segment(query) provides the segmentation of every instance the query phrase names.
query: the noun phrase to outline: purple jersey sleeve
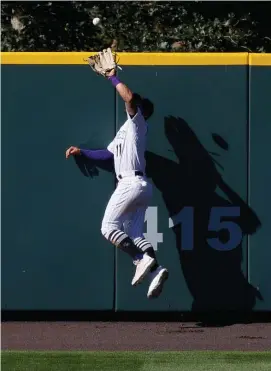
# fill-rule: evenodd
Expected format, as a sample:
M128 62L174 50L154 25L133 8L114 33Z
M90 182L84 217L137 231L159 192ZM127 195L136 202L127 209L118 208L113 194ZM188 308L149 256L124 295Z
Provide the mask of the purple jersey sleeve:
M92 150L80 149L80 153L84 156L90 159L95 160L107 160L113 158L113 153L106 149L98 150Z

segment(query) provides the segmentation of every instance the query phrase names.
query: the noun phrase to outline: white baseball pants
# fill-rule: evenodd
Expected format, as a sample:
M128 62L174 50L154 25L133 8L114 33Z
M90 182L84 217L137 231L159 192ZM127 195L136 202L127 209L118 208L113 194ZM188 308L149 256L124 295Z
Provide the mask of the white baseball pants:
M144 252L144 245L148 248L149 243L144 238L144 222L146 210L152 197L152 186L143 176L133 176L135 175L122 178L119 182L107 205L103 219L101 229L103 236L117 246L128 235L133 240L136 245L141 245L140 247Z

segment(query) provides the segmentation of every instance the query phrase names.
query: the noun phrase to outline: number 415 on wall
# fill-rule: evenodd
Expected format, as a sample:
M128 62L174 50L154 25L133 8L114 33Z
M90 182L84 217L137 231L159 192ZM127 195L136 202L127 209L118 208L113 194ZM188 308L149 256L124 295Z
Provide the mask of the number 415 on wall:
M206 239L210 247L220 251L228 251L237 247L242 242L242 231L240 227L236 222L227 220L227 221L221 219L224 218L235 218L240 216L240 207L232 206L227 207L212 207L208 227L209 232L218 232L223 229L228 231L230 236L227 242L221 242L219 237L210 238ZM181 245L183 250L193 250L194 246L194 207L184 207L178 214L171 218L169 218L169 229L179 224L181 227ZM158 233L158 207L152 206L147 209L145 216L145 221L147 225L147 230L144 234L145 238L151 242L155 250L158 250L158 243L163 243L163 233Z

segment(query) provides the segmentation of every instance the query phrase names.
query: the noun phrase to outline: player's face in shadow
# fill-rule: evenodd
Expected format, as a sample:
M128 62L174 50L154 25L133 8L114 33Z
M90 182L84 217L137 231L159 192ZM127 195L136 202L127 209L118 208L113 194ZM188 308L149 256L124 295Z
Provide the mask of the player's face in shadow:
M152 115L154 111L154 106L152 102L147 98L142 98L138 93L134 93L133 98L133 100L136 105L141 111L146 121L147 120L152 116ZM126 108L124 111L126 115Z

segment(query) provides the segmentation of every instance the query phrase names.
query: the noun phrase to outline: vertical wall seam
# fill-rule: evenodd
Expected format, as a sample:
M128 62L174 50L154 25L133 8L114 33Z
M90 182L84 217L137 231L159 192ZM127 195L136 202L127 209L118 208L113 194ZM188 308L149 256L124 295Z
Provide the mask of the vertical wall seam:
M250 90L251 84L251 55L252 54L248 53L247 70L247 203L250 208L251 204L251 200L250 177L251 176L250 171L250 162L251 158L250 153L250 149L251 132L250 134L251 126L250 112L251 110L251 88ZM250 235L248 235L247 238L247 279L249 283L250 281Z
M113 299L113 311L116 312L117 291L117 248L114 246L113 245L114 251L114 275L113 280L114 280ZM114 125L114 137L115 137L117 132L118 106L118 99L116 89L114 89L114 116L115 120ZM117 182L115 176L114 179L114 189L116 188Z

